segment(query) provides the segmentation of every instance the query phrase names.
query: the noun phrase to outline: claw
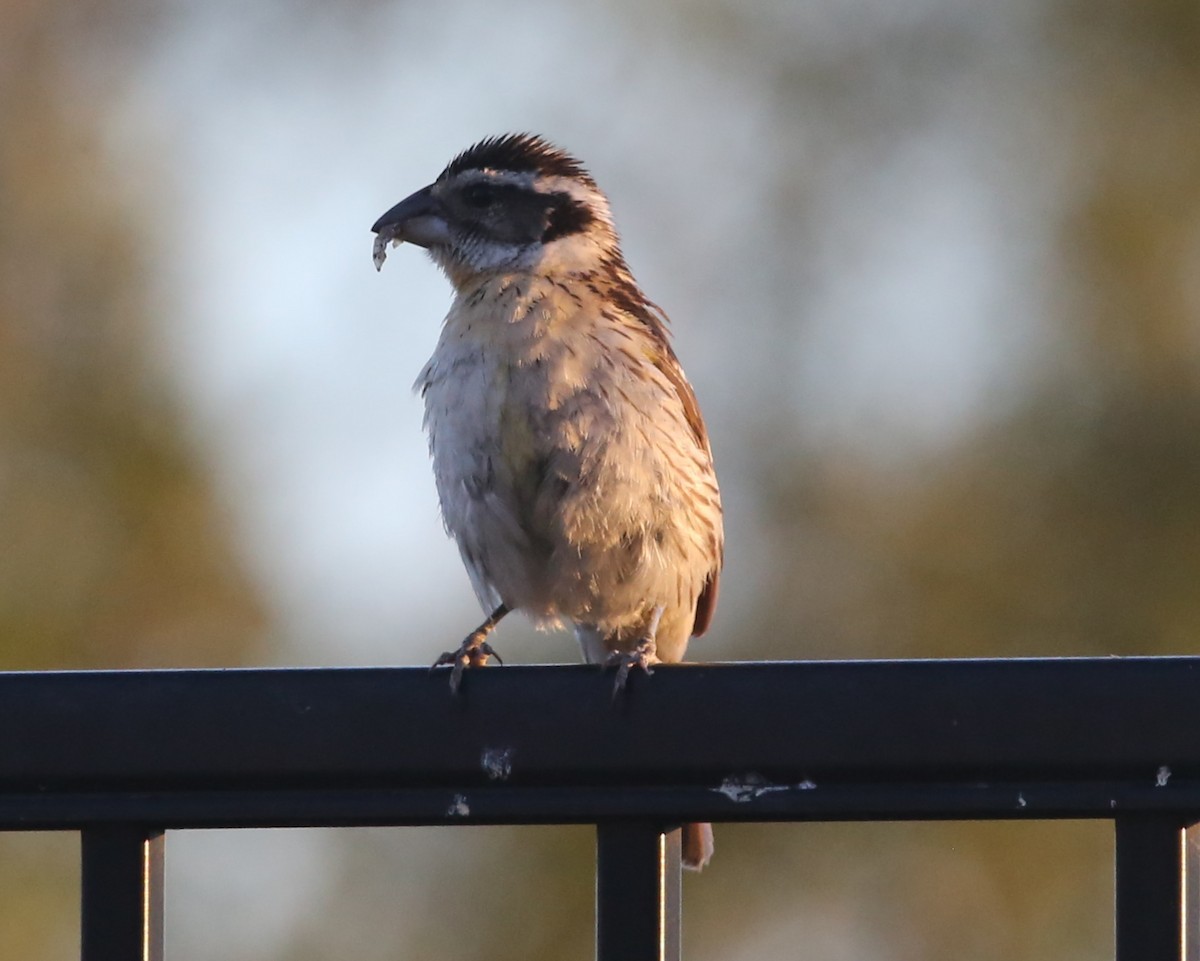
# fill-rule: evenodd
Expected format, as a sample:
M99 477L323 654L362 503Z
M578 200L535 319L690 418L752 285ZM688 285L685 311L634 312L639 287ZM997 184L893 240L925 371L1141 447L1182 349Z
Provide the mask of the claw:
M492 656L503 666L502 660L486 639L499 621L507 612L506 605L501 605L482 625L466 637L456 651L448 651L440 655L431 667L431 672L441 666L452 665L450 684L451 691L457 693L461 683L464 670L468 667L483 667Z
M610 665L616 664L617 668L612 695L614 701L623 693L631 670L635 666L641 669L648 676L653 674L652 666L661 662L657 656L656 633L665 608L660 605L653 609L645 634L637 646L630 651L613 651L606 662Z
M496 651L485 641L475 639L473 634L465 640L458 650L451 652L445 652L440 655L431 667L431 671L441 666L462 664L466 666L476 667L483 666L490 657L494 657L502 664L504 663Z
M441 654L431 667L431 671L441 666L453 665L450 681L451 690L456 693L460 687L464 670L468 667L484 667L490 657L495 657L502 665L503 662L490 644L475 632L466 638L458 650Z
M653 665L659 663L653 638L644 640L630 652L614 652L608 659L608 664L617 666L612 695L614 701L624 692L630 672L635 667L641 669L648 676L653 674Z

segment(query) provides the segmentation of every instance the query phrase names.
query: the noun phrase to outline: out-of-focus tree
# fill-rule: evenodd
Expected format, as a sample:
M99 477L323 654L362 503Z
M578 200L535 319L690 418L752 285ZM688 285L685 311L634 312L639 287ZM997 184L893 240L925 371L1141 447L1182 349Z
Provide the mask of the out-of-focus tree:
M145 281L140 220L148 215L107 164L92 103L73 93L67 70L73 50L82 50L90 19L104 3L83 11L68 3L0 3L0 669L236 664L249 657L264 629L264 615L227 538L225 517L192 451L175 400L155 372L146 338L153 308ZM75 925L63 920L77 916L77 840L69 835L13 837L0 835L0 956L38 961L77 954Z
M1062 292L1048 320L1061 328L1062 356L1040 385L1000 418L982 425L951 449L892 475L866 462L803 449L764 461L763 486L779 529L777 577L764 587L762 610L769 621L755 636L776 637L797 623L822 655L949 655L1183 653L1195 649L1200 622L1200 443L1200 164L1200 14L1193 5L1164 2L1046 10L1044 55L1060 59L1069 84L1044 91L1041 107L1071 118L1059 128L1071 168L1057 260L1046 266Z
M0 635L0 665L9 668L231 664L244 659L264 627L263 613L231 547L225 516L193 453L177 402L154 368L147 336L153 306L144 274L142 220L152 212L140 208L129 183L109 168L90 103L73 100L70 79L57 61L76 36L49 38L53 5L0 6L3 80L0 84L0 482Z
M763 583L745 641L754 656L794 656L797 638L807 654L827 657L1189 654L1200 644L1200 245L1200 7L1171 0L1114 3L1045 3L1026 49L1009 51L1012 62L1052 81L1017 109L1054 118L1055 149L1068 159L1054 257L1044 268L1056 294L1047 318L1061 347L1031 391L950 447L886 471L868 459L801 444L762 459L761 487L772 531L773 578ZM923 834L873 828L839 829L860 842L848 853L820 832L792 831L796 845L815 845L796 860L805 900L862 874L864 861L885 877L904 864L895 886L877 891L883 916L904 917L887 958L984 958L1095 957L1109 952L1110 924L1105 907L1112 852L1102 831L1084 826L1043 828L961 825ZM750 862L759 864L779 851L759 833L741 828ZM959 867L971 863L976 877L947 881L949 854ZM721 956L738 938L717 922ZM1045 145L1027 143L1028 164L1037 164ZM1023 89L1016 75L997 97Z

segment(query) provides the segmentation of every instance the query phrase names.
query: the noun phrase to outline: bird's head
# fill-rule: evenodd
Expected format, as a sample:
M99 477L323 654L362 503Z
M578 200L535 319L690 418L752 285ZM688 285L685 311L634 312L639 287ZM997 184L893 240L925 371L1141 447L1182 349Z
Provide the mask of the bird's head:
M606 261L620 260L620 251L607 200L581 162L539 137L523 133L485 139L455 157L431 185L424 187L387 211L372 227L376 235L374 254L377 269L382 267L388 243L408 242L424 247L459 289L482 275L522 273L550 274L594 269Z

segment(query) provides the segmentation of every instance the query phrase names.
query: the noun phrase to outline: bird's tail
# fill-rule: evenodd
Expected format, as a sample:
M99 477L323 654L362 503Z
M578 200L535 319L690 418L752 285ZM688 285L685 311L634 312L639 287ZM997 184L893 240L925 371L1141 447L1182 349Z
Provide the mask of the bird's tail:
M705 867L712 856L714 849L714 845L712 825L708 823L690 823L682 826L681 855L683 866L688 869L698 871Z

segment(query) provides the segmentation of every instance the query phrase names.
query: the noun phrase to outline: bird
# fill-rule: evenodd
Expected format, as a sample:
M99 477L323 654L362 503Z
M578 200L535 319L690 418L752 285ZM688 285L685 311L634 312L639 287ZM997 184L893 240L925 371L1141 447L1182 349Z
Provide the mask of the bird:
M417 379L443 522L458 549L486 617L455 651L444 653L433 665L452 665L450 685L457 692L465 668L480 666L496 653L488 638L507 613L520 610L539 627L571 626L587 663L615 666L614 697L624 689L631 668L651 673L655 664L682 661L690 638L704 633L713 618L724 555L723 511L708 433L694 392L675 354L665 313L642 292L625 259L607 198L581 161L538 134L512 133L482 139L453 158L434 181L387 210L374 224L374 264L381 270L389 247L406 242L423 248L448 278L455 292L434 352ZM683 865L699 870L713 853L711 825L684 826Z

